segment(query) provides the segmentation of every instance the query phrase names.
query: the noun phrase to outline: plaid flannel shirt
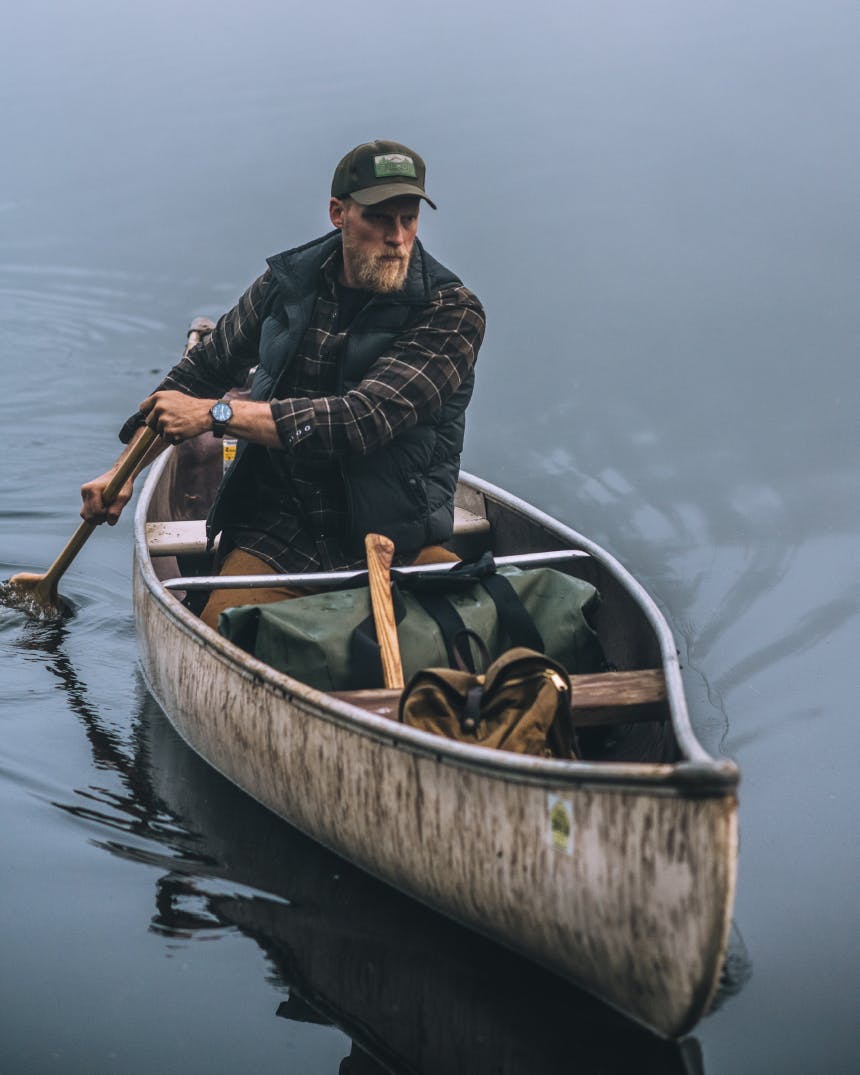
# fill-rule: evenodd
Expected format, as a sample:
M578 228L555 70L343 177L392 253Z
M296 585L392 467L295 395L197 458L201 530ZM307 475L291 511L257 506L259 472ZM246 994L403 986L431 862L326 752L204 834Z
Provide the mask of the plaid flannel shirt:
M449 287L434 294L416 319L369 368L361 384L341 395L336 394L339 364L350 326L339 326L339 291L337 283L340 253L332 254L321 270L320 287L311 320L298 352L270 404L282 446L282 451L253 446L257 459L250 479L239 492L234 519L223 529L222 550L236 546L262 558L278 571L337 570L361 563L344 550L345 500L340 459L348 453L370 454L405 430L432 417L457 390L474 365L486 325L480 301L464 286ZM218 398L232 386L244 384L250 369L256 364L265 304L275 278L269 268L242 296L236 306L220 318L214 329L172 369L157 388L179 390L200 398Z

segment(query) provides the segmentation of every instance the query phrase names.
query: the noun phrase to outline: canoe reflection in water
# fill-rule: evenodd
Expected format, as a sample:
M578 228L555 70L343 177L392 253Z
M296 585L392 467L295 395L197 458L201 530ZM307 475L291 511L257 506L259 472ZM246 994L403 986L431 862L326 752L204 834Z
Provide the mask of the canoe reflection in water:
M144 687L132 733L133 754L117 734L103 727L57 638L41 637L30 644L53 651L52 666L72 708L82 720L98 767L116 771L128 792L110 803L130 816L130 831L162 845L162 852L118 839L115 819L104 818L112 834L99 845L113 854L166 869L157 884L153 929L171 937L236 928L260 946L290 998L276 1009L280 1017L335 1025L354 1040L352 1050L339 1066L341 1075L380 1073L475 1074L627 1072L690 1075L703 1072L701 1050L694 1038L672 1043L657 1038L561 980L415 903L308 839L219 776L182 742ZM98 821L90 799L88 806L66 805L62 808Z

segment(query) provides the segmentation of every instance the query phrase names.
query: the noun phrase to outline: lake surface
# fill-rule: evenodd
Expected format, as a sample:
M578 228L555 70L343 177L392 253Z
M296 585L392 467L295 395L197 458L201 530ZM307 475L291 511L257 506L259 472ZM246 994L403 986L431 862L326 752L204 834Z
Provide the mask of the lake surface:
M178 356L189 318L227 309L273 253L323 233L333 165L355 143L380 136L410 143L428 160L428 189L440 209L422 213L421 236L483 299L489 316L463 464L604 544L643 582L666 614L681 648L692 721L704 745L741 765L741 846L729 990L683 1045L661 1044L548 977L396 896L266 814L208 770L179 742L147 693L137 667L130 593L131 515L94 535L61 586L78 611L61 626L39 625L0 607L0 862L0 1069L12 1073L345 1072L849 1072L857 1069L856 1002L860 945L857 758L858 480L859 8L839 1L760 3L455 4L304 7L258 0L243 5L35 1L6 16L0 50L3 156L0 190L0 309L3 357L0 576L48 567L77 525L78 485L106 468L120 450L115 431Z

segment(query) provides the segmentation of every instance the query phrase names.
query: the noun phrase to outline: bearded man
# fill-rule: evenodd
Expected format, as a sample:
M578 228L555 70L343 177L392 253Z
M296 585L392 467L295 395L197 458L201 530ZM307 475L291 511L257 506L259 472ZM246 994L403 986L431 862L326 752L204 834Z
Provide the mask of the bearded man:
M425 192L425 163L418 154L398 142L376 141L357 146L340 161L333 176L329 213L334 232L267 259L268 268L196 346L190 348L122 429L121 439L131 447L145 423L160 434L159 450L209 431L240 438L236 458L224 477L206 523L210 545L220 532L219 565L223 575L337 570L361 565L364 534L381 532L393 539L401 563L447 558L443 545L453 531L453 503L464 433L465 411L472 394L475 363L486 325L482 305L458 277L428 254L416 237L421 201L437 208ZM133 493L131 481L109 507L101 495L114 470L82 486L82 518L113 525ZM201 617L215 627L221 610L231 605L280 599L302 591L274 586L265 590L215 590ZM231 387L243 384L254 368L249 399L223 399Z

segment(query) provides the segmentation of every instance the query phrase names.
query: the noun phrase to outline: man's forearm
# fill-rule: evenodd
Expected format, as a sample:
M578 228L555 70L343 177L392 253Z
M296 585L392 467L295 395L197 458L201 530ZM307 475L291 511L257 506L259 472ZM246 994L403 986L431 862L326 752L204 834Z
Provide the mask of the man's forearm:
M236 437L276 449L283 449L272 414L270 403L247 400L232 400L233 417L227 425L227 435Z

